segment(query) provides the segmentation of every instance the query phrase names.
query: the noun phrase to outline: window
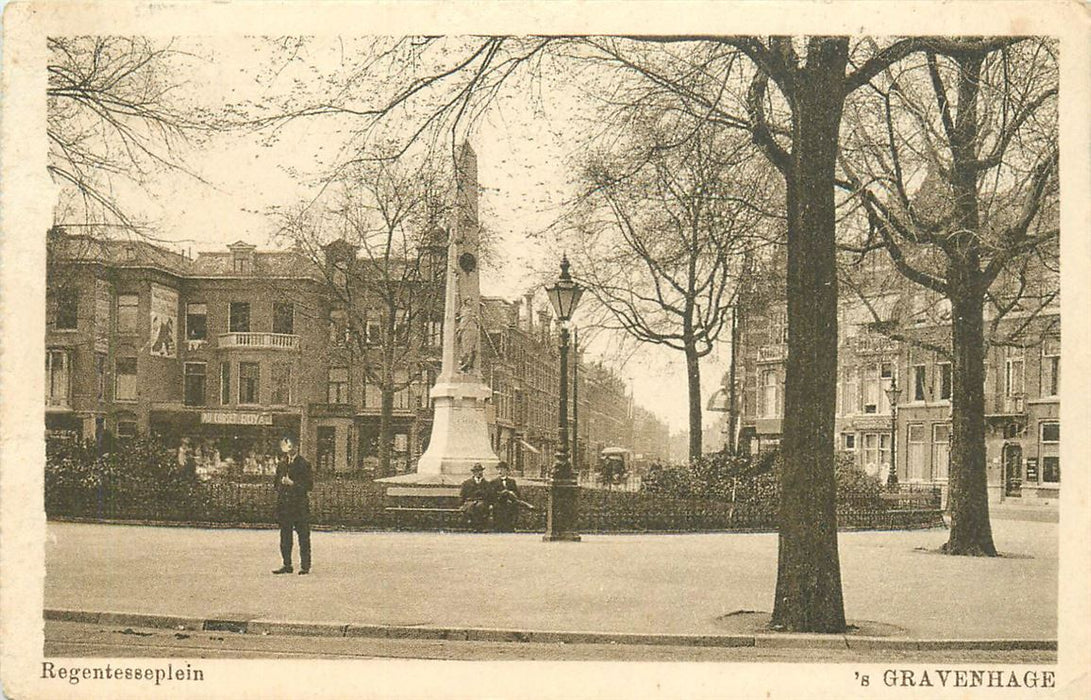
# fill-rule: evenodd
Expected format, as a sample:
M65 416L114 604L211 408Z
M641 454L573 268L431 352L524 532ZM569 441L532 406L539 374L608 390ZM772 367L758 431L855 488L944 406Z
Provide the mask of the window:
M885 389L889 387L893 374L893 366L889 363L882 363L877 365L871 365L865 369L863 400L863 410L864 414L885 413L890 411L889 401L886 396Z
M1005 362L1005 396L1020 396L1024 394L1024 364L1022 348L1008 348L1008 355Z
M186 303L186 337L187 341L204 341L207 337L207 308L205 303Z
M928 448L926 426L922 423L907 425L906 453L907 457L907 478L912 481L922 481L930 478L927 468L927 456Z
M395 373L394 381L396 389L393 396L393 408L396 410L404 410L409 409L410 393L408 377L408 373L403 370Z
M952 365L948 362L937 363L939 378L939 399L945 401L950 401L952 393Z
M272 394L271 403L277 405L287 405L291 404L291 389L292 367L290 363L284 362L279 362L272 365Z
M220 400L222 405L229 405L231 402L231 364L228 362L221 362L220 367Z
M330 368L328 373L327 394L327 402L331 404L345 404L349 403L348 394L348 368L340 367L342 368Z
M294 308L292 303L275 303L273 307L273 325L272 332L276 334L294 334Z
M57 291L55 296L56 300L56 311L54 321L54 330L73 330L77 329L78 323L78 294L76 289L70 287L66 287Z
M330 311L329 324L329 341L332 346L343 346L348 344L349 336L349 330L346 319L346 312L342 309L334 309Z
M926 365L913 365L913 401L926 401L926 396L925 388L926 386Z
M1060 386L1060 347L1059 338L1047 338L1043 341L1041 370L1042 374L1041 381L1041 396L1058 396Z
M231 302L229 309L229 331L232 333L250 333L250 304L247 302Z
M860 399L859 393L858 372L856 367L850 367L845 370L842 407L845 415L850 415L858 412Z
M137 397L137 357L127 357L115 359L115 401L134 401Z
M862 454L863 466L866 472L872 475L879 475L883 467L890 465L890 434L885 432L881 433L863 433L863 447Z
M946 423L941 423L932 425L932 475L934 480L946 480L948 476L950 431L950 425Z
M245 254L236 254L233 258L233 270L235 273L248 274L251 269L249 256Z
M260 368L258 363L248 362L240 362L238 366L239 368L239 375L238 404L255 404L259 403L259 390Z
M70 359L67 350L49 350L46 354L46 406L67 406L70 398Z
M116 434L119 439L130 439L135 437L137 432L137 425L136 421L127 419L118 419L116 423Z
M95 360L96 390L96 399L101 402L106 400L107 386L107 355L100 353L95 353Z
M203 406L205 402L206 378L206 364L202 362L185 362L184 367L184 404L188 406Z
M365 325L365 337L368 344L376 345L381 344L381 325L379 320L368 320Z
M117 298L117 329L118 333L127 334L132 334L137 333L137 317L138 303L139 299L138 295L119 295Z
M373 383L367 383L364 388L364 404L365 408L377 408L381 407L381 392L379 386Z
M776 369L767 369L761 371L761 417L776 417L778 414L778 378Z
M1059 483L1060 479L1059 452L1059 443L1060 439L1059 432L1060 426L1059 422L1042 422L1040 429L1040 441L1039 452L1042 466L1041 475L1042 482L1053 483Z
M437 347L442 345L442 321L428 321L426 324L426 341L428 346L433 347Z
M850 452L856 450L856 435L853 433L843 433L843 449Z

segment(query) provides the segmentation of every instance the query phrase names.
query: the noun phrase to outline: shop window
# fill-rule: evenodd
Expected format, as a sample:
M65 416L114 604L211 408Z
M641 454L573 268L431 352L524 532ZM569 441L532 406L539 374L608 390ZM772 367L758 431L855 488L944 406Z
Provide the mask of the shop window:
M228 362L221 362L220 367L220 400L222 405L229 405L231 402L231 364Z
M292 379L292 367L290 363L281 362L273 364L272 369L272 403L276 405L288 405L292 403L291 389Z
M229 308L229 331L232 333L250 333L250 304L247 302L231 302Z
M238 366L239 368L239 379L238 404L259 404L259 399L260 367L258 363L248 362L240 362Z
M70 287L66 287L57 291L55 295L56 307L54 325L54 330L76 330L78 325L78 290Z
M71 387L70 355L67 350L54 349L46 352L46 406L69 406Z
M285 334L289 335L294 334L294 307L292 303L275 303L273 307L273 327L272 332L276 334Z
M184 366L184 403L188 406L201 406L205 405L206 378L206 363L187 362Z
M327 402L331 404L345 404L349 403L348 392L348 368L340 367L342 368L330 368L328 372L327 393Z
M138 295L127 294L117 296L117 331L121 334L134 334L138 331L137 327L138 307L139 298Z
M952 385L953 381L952 368L952 364L948 362L942 362L937 364L937 368L939 377L939 399L943 401L950 401L952 394Z
M107 388L107 356L102 353L95 353L95 360L96 392L96 399L101 402L106 400Z
M913 392L912 401L926 401L926 366L921 364L913 365Z
M932 457L933 479L940 480L946 480L948 475L950 444L950 425L946 423L940 423L932 425Z
M115 401L134 401L137 397L137 357L125 357L115 359Z

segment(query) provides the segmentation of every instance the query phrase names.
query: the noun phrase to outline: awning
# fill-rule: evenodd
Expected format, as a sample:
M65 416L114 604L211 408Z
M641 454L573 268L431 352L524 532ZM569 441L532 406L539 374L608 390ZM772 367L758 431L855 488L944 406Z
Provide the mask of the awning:
M535 454L540 454L542 451L535 447L523 439L519 439L518 442L526 449Z

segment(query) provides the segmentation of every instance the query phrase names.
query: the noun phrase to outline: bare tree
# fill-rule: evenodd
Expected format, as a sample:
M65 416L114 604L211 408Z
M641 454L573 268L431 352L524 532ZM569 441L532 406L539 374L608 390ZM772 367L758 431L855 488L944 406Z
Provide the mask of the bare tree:
M184 108L178 95L180 85L174 60L181 54L170 43L160 44L145 37L107 36L48 37L49 50L47 96L48 173L61 188L66 210L58 223L114 227L128 233L149 233L119 198L118 185L124 181L139 184L154 170L163 168L184 172L201 179L186 167L181 156L181 145L211 124L197 110Z
M638 340L679 351L685 355L689 417L689 457L694 460L702 455L702 409L700 359L711 352L730 318L747 247L757 242L761 222L755 206L767 190L765 172L746 165L752 154L749 143L714 126L688 119L667 128L646 125L626 146L598 150L585 157L581 174L587 184L565 245L572 248L578 274L601 305L610 311L609 326Z
M1002 343L1000 319L1023 302L1031 304L1030 319L1056 300L1056 290L1037 291L1029 300L1028 279L1047 273L1055 258L1058 234L1057 177L1057 72L1055 45L1047 40L1006 38L990 39L932 40L923 54L874 76L850 120L853 133L841 162L866 215L869 233L864 247L884 247L897 270L909 280L950 302L953 372L950 492L951 532L943 551L952 554L996 556L988 512L985 454L985 351L987 335ZM991 306L991 322L986 324L986 306ZM1042 266L1035 273L1028 274L1029 266Z
M320 271L334 310L331 333L337 343L350 344L366 384L377 388L380 398L378 454L382 475L391 475L394 403L399 392L423 386L425 370L438 361L439 325L442 319L444 263L448 233L439 225L445 220L447 199L442 176L429 166L411 167L381 159L346 170L338 184L336 202L321 212L322 201L313 202L282 217L281 235L309 257Z

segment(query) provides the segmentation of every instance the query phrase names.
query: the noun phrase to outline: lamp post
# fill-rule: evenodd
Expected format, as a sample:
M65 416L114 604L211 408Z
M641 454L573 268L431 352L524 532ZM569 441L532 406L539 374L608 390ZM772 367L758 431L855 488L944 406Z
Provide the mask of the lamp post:
M555 463L551 475L546 530L543 541L579 541L581 536L575 531L578 511L578 487L569 456L568 411L568 374L569 322L584 290L570 277L569 264L566 255L562 257L560 278L546 291L560 324L559 437Z
M887 486L896 486L898 482L896 463L897 409L901 391L896 382L896 378L892 376L890 386L885 391L891 407L891 464L887 482Z

